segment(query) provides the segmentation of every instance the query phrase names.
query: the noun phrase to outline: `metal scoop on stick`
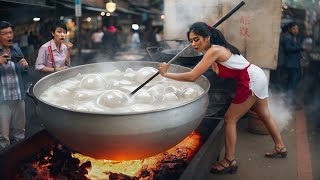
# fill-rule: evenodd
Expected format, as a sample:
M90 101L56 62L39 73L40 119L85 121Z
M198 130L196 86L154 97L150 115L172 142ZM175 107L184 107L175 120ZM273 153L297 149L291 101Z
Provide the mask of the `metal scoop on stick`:
M227 19L239 9L246 3L243 1L241 1L238 5L231 10L224 16L217 21L212 27L215 28L218 26ZM152 76L142 84L130 93L132 95L136 93L138 91L149 82L158 75L160 74L159 70L157 73ZM172 63L175 60L188 48L190 47L190 44L184 48L176 55L169 61L168 60L168 64Z

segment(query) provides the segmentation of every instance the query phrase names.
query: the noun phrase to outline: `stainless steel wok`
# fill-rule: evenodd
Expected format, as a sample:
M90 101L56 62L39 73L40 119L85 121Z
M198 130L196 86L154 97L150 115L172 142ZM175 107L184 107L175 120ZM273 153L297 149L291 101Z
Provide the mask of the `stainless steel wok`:
M39 98L43 91L55 84L69 78L74 77L78 74L93 73L111 71L115 69L119 69L123 71L129 67L135 70L148 66L155 67L159 64L154 62L132 61L121 61L119 62L110 62L91 64L74 67L66 70L54 73L43 78L37 82L33 88L33 91L37 104L36 110L39 118L43 120L46 128L49 132L64 144L81 153L99 159L122 160L140 159L155 155L165 151L177 144L190 134L199 124L205 114L208 104L208 91L210 87L209 81L203 76L199 78L196 82L205 89L205 93L199 97L189 102L169 108L158 110L139 113L117 113L111 114L86 112L68 109L54 105L44 101ZM171 69L176 72L182 72L189 71L189 68L176 65L171 65Z

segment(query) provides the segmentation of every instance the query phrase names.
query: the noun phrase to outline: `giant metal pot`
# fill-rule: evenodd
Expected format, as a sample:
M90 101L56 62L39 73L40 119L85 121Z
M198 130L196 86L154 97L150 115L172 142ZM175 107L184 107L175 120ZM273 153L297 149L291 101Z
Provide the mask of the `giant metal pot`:
M51 74L43 78L36 83L33 88L34 96L37 102L36 110L40 119L44 121L46 129L62 143L83 154L99 159L121 160L140 159L148 157L163 152L176 145L191 133L199 124L205 114L208 104L208 91L210 87L209 81L202 75L196 82L205 89L205 93L195 99L188 102L165 109L135 113L97 113L72 110L57 106L44 101L39 98L43 91L55 84L69 78L74 77L78 74L93 73L111 71L117 69L124 71L129 67L135 70L148 66L157 68L158 63L153 62L133 61L120 61L118 62L112 62L98 63L79 66ZM189 71L189 68L176 65L169 67L175 72L182 72Z

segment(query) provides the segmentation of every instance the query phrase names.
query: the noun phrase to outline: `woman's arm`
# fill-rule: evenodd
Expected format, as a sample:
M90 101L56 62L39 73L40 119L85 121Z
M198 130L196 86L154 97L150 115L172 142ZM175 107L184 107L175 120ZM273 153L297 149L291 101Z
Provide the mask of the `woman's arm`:
M161 75L167 78L168 78L180 81L189 81L191 82L196 80L209 69L212 65L219 57L221 53L219 53L219 48L215 47L210 47L210 48L205 54L201 60L192 70L193 71L182 73L168 73L167 71L170 65L171 64L164 63L160 64L159 67L159 71Z
M43 66L42 70L41 68L40 71L45 72L54 72L57 70L55 68L51 67Z

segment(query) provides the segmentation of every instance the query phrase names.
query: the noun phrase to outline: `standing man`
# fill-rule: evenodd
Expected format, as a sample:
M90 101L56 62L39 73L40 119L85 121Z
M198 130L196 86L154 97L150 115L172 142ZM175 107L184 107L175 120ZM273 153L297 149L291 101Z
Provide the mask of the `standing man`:
M287 90L289 103L294 106L297 106L296 108L298 108L297 104L296 103L294 99L294 93L296 90L298 85L301 78L301 67L300 62L302 47L302 39L299 35L298 37L299 29L298 24L294 22L292 22L288 24L288 32L283 41L285 56L285 62L284 66L286 69L288 73L288 79Z
M28 65L27 60L23 58L23 54L20 48L16 46L13 46L13 32L12 25L5 21L0 21L0 87L0 149L4 148L10 145L10 141L9 137L13 137L17 141L21 140L25 138L25 124L26 120L25 115L25 104L24 100L25 96L25 90L24 85L23 78L27 76L28 69Z

